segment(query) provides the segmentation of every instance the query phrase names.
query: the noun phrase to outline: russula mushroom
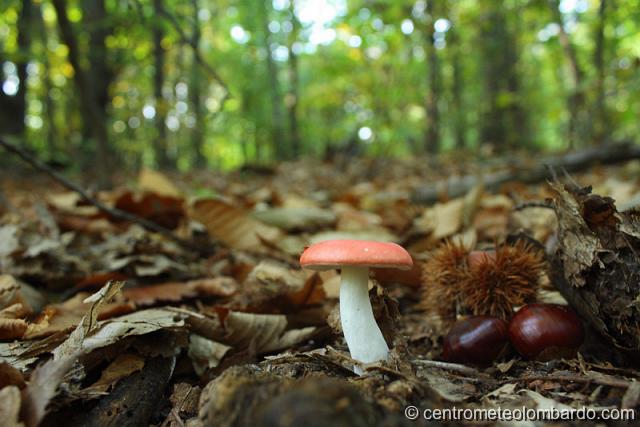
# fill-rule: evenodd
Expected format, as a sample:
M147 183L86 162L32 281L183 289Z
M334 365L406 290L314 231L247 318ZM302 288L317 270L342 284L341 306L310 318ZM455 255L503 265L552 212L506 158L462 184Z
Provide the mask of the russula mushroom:
M316 270L341 269L340 306L340 315L343 332L352 358L363 363L371 363L387 359L389 349L374 317L368 293L369 267L408 269L413 265L412 258L406 250L395 243L355 240L332 240L318 243L307 248L300 257L301 267Z

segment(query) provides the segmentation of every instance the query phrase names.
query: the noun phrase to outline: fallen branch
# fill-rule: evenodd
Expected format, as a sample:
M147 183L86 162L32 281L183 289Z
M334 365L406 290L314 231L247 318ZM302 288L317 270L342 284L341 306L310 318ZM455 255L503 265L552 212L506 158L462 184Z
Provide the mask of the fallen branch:
M633 159L640 158L640 146L629 142L626 142L593 147L544 160L539 165L529 169L506 170L481 176L475 175L468 175L438 182L434 184L416 189L412 196L413 202L425 204L432 204L443 198L454 198L464 195L481 181L487 191L496 191L506 183L514 181L530 184L539 182L552 178L551 170L565 170L569 172L576 172L598 163L607 164L622 162Z
M184 248L197 251L202 252L203 248L195 243L177 236L170 230L163 227L154 222L117 208L113 208L106 205L92 196L84 189L78 185L72 182L49 166L36 159L20 148L13 144L8 142L0 137L0 145L10 152L16 155L35 169L43 172L67 189L74 192L78 193L84 200L115 219L136 223L148 230L160 234L169 239L177 243Z

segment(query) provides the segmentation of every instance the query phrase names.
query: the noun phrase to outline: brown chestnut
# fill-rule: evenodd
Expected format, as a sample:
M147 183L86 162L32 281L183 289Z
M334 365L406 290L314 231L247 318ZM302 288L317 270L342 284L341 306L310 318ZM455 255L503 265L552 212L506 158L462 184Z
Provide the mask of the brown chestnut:
M507 323L500 319L487 316L472 316L457 321L451 329L444 339L443 348L443 358L448 361L452 362L478 364L483 365L492 363L502 352L508 343L508 327Z
M536 303L523 306L513 317L509 326L509 336L514 348L527 359L548 360L555 358L573 356L584 339L584 330L581 320L573 310L566 306L551 304Z

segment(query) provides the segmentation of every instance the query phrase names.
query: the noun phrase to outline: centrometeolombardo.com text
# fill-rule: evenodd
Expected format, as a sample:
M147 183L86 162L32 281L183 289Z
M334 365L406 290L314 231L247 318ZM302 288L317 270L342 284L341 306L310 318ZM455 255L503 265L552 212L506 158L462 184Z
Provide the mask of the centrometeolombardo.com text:
M636 419L636 412L632 409L605 408L595 409L590 407L572 408L553 408L537 409L524 407L516 408L459 408L455 407L449 408L420 409L415 406L406 406L405 411L405 417L411 420L416 420L420 418L427 420L480 421L544 421L567 420L623 420L630 421Z

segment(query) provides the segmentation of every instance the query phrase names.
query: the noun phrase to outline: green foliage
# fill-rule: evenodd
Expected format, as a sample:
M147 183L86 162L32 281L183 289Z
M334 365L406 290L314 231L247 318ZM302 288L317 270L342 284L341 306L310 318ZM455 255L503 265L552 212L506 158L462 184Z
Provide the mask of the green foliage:
M154 148L160 136L155 118L166 117L166 144L168 156L182 170L193 167L195 126L202 133L202 153L212 167L231 168L244 163L268 162L292 150L291 115L296 114L304 156L323 156L328 148L375 155L410 155L422 149L427 120L424 100L428 89L426 48L434 23L441 87L437 88L441 150L455 147L457 137L471 149L479 146L491 119L491 129L501 126L520 144L546 148L567 148L570 113L567 101L575 89L584 94L586 122L592 121L597 98L599 71L594 64L595 36L599 23L604 22L604 113L610 139L633 138L638 131L640 111L640 1L609 2L605 18L599 15L599 0L560 1L563 23L584 75L579 88L573 88L566 52L561 42L559 28L546 0L497 2L462 0L437 2L434 16L427 16L425 0L266 0L266 15L258 12L256 0L168 0L161 3L168 14L158 14L151 0L68 0L67 9L83 54L81 66L88 67L91 54L106 63L113 76L106 113L110 142L120 159L132 167L156 163ZM37 12L31 18L28 50L19 47L17 31L22 2L11 1L0 15L0 62L4 63L3 96L10 96L11 64L28 63L26 141L49 157L74 158L85 150L82 118L68 49L60 39L56 12L48 0L32 0ZM93 25L109 29L103 51L91 51L91 26L87 24L87 11L104 2L106 16ZM154 98L154 28L162 31L161 47L165 53L162 99ZM201 33L197 48L203 64L199 62L190 41L197 30ZM197 114L193 99L200 101L203 109ZM285 130L276 141L277 127ZM273 115L276 107L282 110L281 116ZM291 63L291 53L296 55L297 63ZM497 146L508 141L490 141Z

